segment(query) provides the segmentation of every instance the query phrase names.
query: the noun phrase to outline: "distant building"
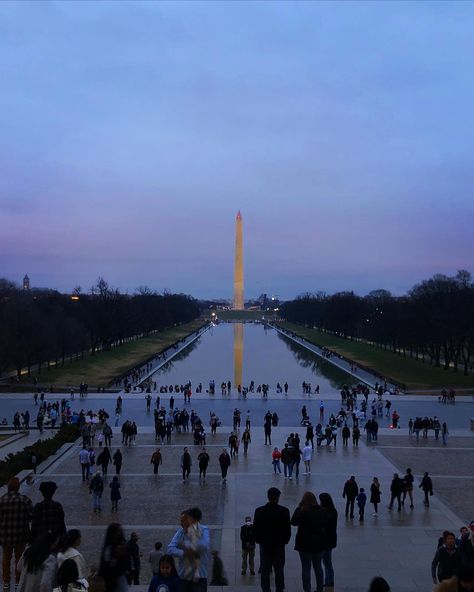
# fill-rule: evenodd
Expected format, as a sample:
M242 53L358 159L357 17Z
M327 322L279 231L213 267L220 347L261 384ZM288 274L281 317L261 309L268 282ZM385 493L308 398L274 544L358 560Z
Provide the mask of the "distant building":
M26 290L30 290L30 280L27 274L26 273L23 279L23 289Z

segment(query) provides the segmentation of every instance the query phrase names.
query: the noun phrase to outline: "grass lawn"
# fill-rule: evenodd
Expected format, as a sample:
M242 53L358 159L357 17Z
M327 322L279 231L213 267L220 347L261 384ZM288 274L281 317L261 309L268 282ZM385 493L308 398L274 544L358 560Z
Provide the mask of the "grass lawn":
M325 346L351 360L374 370L383 375L405 384L408 390L433 389L439 390L443 387L464 388L474 388L474 375L463 376L462 371L455 372L434 367L420 361L385 351L365 343L348 340L299 325L282 321L281 326L318 345Z
M203 326L206 321L198 319L189 323L116 347L109 351L99 352L95 356L87 355L84 359L71 362L66 361L65 366L48 370L44 369L41 374L32 373L31 382L36 375L39 384L63 386L72 386L76 388L83 380L94 390L98 385L105 386L113 380L131 368L143 362L160 351Z
M251 310L217 310L217 318L221 320L240 320L245 321L262 320L262 316L267 320L273 319L274 315L273 311Z

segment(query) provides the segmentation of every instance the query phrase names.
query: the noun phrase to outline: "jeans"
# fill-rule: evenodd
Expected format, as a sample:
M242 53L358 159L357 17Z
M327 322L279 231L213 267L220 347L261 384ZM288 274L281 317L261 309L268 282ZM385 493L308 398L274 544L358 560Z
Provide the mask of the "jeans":
M96 492L92 492L93 494L93 507L94 511L99 510L97 511L101 511L101 507L102 493Z
M311 592L311 564L313 567L316 578L316 592L323 592L323 578L324 580L322 565L322 551L316 552L303 552L299 552L301 562L302 572L302 583L304 592Z
M12 545L3 545L3 584L9 584L11 579L11 561L14 554L15 562L15 580L17 584L20 578L20 574L17 570L17 564L25 549L27 543L20 543Z
M322 560L324 567L324 585L329 587L330 586L334 586L334 571L332 563L332 549L327 549L322 552Z
M207 592L207 578L201 578L196 582L184 580L180 579L180 586L181 592Z
M272 567L275 575L275 588L276 592L284 592L285 587L284 584L285 547L284 545L274 547L268 547L260 546L261 572L261 584L262 592L270 592L270 571Z
M89 479L89 477L90 465L85 463L81 463L82 480L85 481Z
M278 469L278 473L281 473L280 461L278 460L273 460L272 463L273 463L274 473L276 474Z

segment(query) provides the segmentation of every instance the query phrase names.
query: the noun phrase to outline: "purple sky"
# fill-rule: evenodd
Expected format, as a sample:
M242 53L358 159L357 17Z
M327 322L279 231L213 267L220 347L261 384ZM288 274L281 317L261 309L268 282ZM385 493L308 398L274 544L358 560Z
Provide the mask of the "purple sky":
M474 190L474 78L472 74L474 3L465 2L232 3L44 2L0 2L0 275L20 282L26 271L34 285L70 290L77 284L87 291L99 275L125 292L141 285L190 293L198 297L232 297L234 219L238 208L243 214L246 298L265 292L287 299L305 291L353 289L360 293L382 287L399 294L436 272L453 274L462 267L472 271Z

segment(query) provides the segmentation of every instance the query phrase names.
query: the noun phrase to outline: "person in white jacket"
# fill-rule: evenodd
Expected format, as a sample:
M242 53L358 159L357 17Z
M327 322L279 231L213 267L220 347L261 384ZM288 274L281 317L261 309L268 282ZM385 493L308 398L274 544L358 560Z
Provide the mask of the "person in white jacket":
M311 474L311 463L313 451L309 441L306 441L304 447L302 451L302 459L304 463L305 470L304 475L308 475Z
M87 564L84 558L78 549L81 543L81 534L79 530L75 529L72 529L68 531L60 545L60 549L57 556L58 569L62 564L62 563L68 559L74 560L77 566L79 575L78 579L84 587L88 587L87 579L89 572Z

